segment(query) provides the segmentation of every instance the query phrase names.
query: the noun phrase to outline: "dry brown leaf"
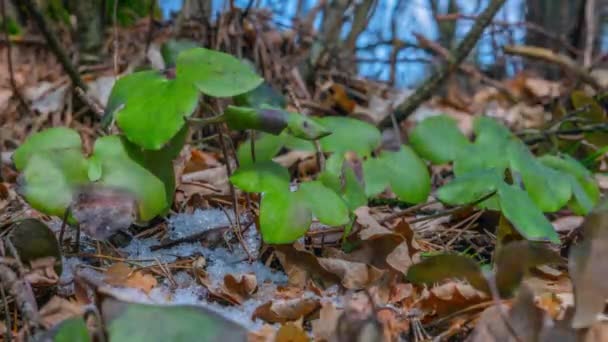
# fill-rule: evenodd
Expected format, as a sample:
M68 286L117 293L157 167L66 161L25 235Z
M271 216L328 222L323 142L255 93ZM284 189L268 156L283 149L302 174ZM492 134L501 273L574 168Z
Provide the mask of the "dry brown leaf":
M259 330L249 332L248 337L248 342L274 342L277 330L274 326L268 324L264 324Z
M592 325L586 333L584 338L584 342L599 342L608 341L608 323L596 323Z
M314 320L311 322L312 326L312 332L315 340L320 341L329 341L336 329L337 323L342 311L337 309L332 302L323 302L319 314L319 319Z
M30 268L31 268L25 276L28 283L35 287L38 286L50 286L55 285L59 281L59 277L55 271L55 267L57 263L56 258L51 256L52 257L45 257L30 261Z
M303 288L311 279L320 284L321 286L326 287L340 282L340 278L330 272L326 271L319 263L316 256L305 250L299 243L292 245L275 246L275 253L289 279L289 284Z
M121 286L139 289L148 294L157 284L157 281L155 277L149 274L145 274L140 271L134 270L125 263L115 263L106 271L104 279L106 283L116 286Z
M418 304L419 308L428 315L435 317L442 317L453 312L457 311L472 305L488 300L487 296L483 292L479 291L467 284L459 282L453 281L433 288L429 290L424 290L421 294L421 298Z
M301 326L296 324L292 322L288 322L280 327L276 334L275 342L308 342L309 340L308 336Z
M362 289L367 287L380 278L384 272L371 265L334 258L318 258L317 260L322 267L329 272L334 274L341 278L341 282L344 287L348 289Z
M404 336L409 331L410 323L409 319L404 318L400 313L394 310L386 308L388 309L380 309L377 314L378 321L382 324L383 328L384 336L384 341L398 341L400 336Z
M235 300L237 304L241 304L253 294L257 288L257 280L255 274L243 274L239 276L235 276L231 274L227 274L224 278L224 283L222 287L221 291Z
M51 300L44 305L40 310L40 314L42 322L47 329L52 327L64 320L76 316L80 316L84 314L84 306L76 302L67 300L67 299L55 296Z
M185 163L183 173L185 174L217 167L221 166L221 163L218 161L217 154L196 149L192 149L190 152L190 157Z
M314 298L304 298L303 297L294 299L270 301L256 308L252 316L253 320L259 318L269 323L284 323L297 320L301 318L305 318L317 310L320 306L319 300Z

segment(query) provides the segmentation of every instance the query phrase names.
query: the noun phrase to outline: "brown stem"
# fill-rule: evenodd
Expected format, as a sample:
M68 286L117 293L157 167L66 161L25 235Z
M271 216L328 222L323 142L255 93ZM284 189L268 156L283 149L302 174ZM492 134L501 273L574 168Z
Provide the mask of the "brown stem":
M395 113L395 117L399 123L404 120L416 110L422 103L430 98L435 93L437 89L458 66L464 60L475 45L482 33L484 29L490 22L496 13L504 4L505 0L492 0L485 10L479 16L472 28L456 48L451 54L452 58L446 61L444 65L430 77L410 96L403 102L397 106ZM389 115L380 123L381 127L391 127L391 119Z

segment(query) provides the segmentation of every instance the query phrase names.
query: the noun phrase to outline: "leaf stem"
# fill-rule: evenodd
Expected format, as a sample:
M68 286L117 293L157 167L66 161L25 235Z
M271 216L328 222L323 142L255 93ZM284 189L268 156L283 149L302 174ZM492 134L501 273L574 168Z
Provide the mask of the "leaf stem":
M197 126L205 126L213 124L217 124L225 122L226 119L223 113L212 117L202 118L186 118L186 121L190 124Z

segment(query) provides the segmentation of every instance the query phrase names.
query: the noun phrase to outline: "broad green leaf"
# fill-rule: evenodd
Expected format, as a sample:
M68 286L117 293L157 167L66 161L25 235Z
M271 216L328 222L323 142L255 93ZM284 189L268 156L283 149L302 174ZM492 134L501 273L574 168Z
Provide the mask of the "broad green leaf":
M138 201L138 218L142 221L147 221L167 211L171 207L174 185L174 178L171 162L172 150L168 154L165 150L155 151L143 151L125 139L118 136L107 136L99 139L95 142L93 154L102 164L102 176L98 182L100 184L125 190L133 194Z
M342 171L345 158L343 153L334 153L326 160L325 169L317 178L326 186L338 193L342 193L342 184L341 179L343 178Z
M454 172L457 177L476 170L495 168L501 173L508 167L508 159L505 158L507 147L513 136L508 129L493 119L486 117L479 117L474 122L474 131L476 135L475 142L463 148L456 156L454 163Z
M385 167L385 175L389 180L392 191L402 200L409 203L420 203L426 201L430 192L431 185L430 182L430 175L426 165L410 147L403 145L398 152L383 152L380 158L383 160Z
M287 104L285 98L269 84L264 82L254 89L246 93L238 95L234 97L234 103L238 106L243 106L247 107L260 108L264 106L269 106L279 108L284 108Z
M313 214L320 222L332 226L338 226L346 224L350 221L349 211L344 201L337 193L325 186L319 181L303 182L297 192L305 199Z
M240 325L223 317L214 311L201 306L177 306L128 303L120 302L114 299L108 298L103 301L101 309L109 341L150 342L183 341L217 342L222 341L243 341L247 339L247 330Z
M574 286L575 310L572 325L576 329L587 327L597 322L599 314L604 312L606 298L608 298L608 283L604 278L608 272L608 265L606 261L608 257L608 200L604 198L585 219L582 230L583 239L571 247L569 258L569 273Z
M418 124L413 130L410 135L410 143L419 155L435 164L443 164L454 160L458 155L460 151L470 144L468 140L460 130L457 125L456 121L450 117L442 115L427 118Z
M53 150L48 150L44 152L32 154L26 164L21 176L19 189L21 193L32 207L47 214L62 217L72 200L72 196L75 188L88 182L88 164L79 147L77 148L72 148Z
M593 177L592 173L576 160L566 154L561 158L557 156L547 155L538 158L544 165L563 172L569 175L569 179L572 189L573 197L569 204L571 208L576 214L581 215L589 213L595 204L599 201L600 195L599 187Z
M456 278L466 279L470 284L479 290L489 293L489 289L481 268L473 259L462 255L452 254L442 254L429 257L420 262L409 267L406 277L408 281L421 284L432 284L441 282L447 279Z
M315 152L316 150L314 143L311 141L298 138L285 132L281 135L284 135L284 141L285 147L291 150L306 151Z
M312 221L312 214L311 210L304 199L297 192L293 193L286 189L277 189L263 194L260 207L260 229L264 242L271 244L286 244L291 243L303 236L309 228Z
M364 185L358 178L353 168L349 166L349 163L344 163L343 171L342 176L344 180L342 187L343 198L347 205L350 210L353 211L362 206L367 205L367 197L365 193Z
M520 173L525 187L530 197L542 212L554 212L562 208L569 200L572 195L572 191L570 178L565 173L557 171L544 165L536 159L528 149L521 141L513 140L508 147L508 157L510 161L510 166L513 173L518 172Z
M51 257L55 258L55 262L54 271L60 276L62 272L62 256L60 247L54 232L44 223L37 219L27 218L16 221L12 224L8 238L15 248L21 262L28 265L33 261L45 258Z
M177 59L176 78L194 86L203 93L215 97L229 97L245 93L254 89L261 84L263 80L257 75L253 71L249 66L236 58L228 54L203 48L195 48L182 52Z
M317 120L333 133L319 140L324 152L330 152L343 153L347 151L353 151L362 157L366 157L370 155L373 150L380 146L381 140L381 135L378 129L372 125L357 119L343 117L329 116Z
M472 203L497 190L500 185L504 182L496 169L489 169L487 170L479 170L475 172L468 173L462 176L457 176L454 180L438 189L437 194L438 199L447 204L454 205L459 205Z
M280 134L288 125L288 121L289 113L281 109L271 108L259 108L259 109L247 107L228 106L224 112L226 122L231 129L240 130L252 129L276 135Z
M88 160L88 167L87 171L88 179L92 182L98 181L101 178L102 174L102 165L100 160L95 156L90 156Z
M531 268L547 264L563 264L564 261L559 254L544 243L521 240L510 242L498 250L495 257L496 273L495 278L497 287L502 298L511 296L513 291L519 286L523 278L528 275Z
M236 170L229 180L236 186L242 190L248 192L268 192L276 190L277 191L287 191L289 188L290 177L287 169L272 161L260 161L253 164L243 166Z
M186 118L192 114L198 103L198 95L195 88L189 83L176 79L169 79L156 71L144 71L128 75L118 80L112 90L106 111L107 115L114 115L118 125L130 141L146 149L159 150L183 128Z
M377 195L383 192L388 187L390 183L389 178L387 173L386 164L385 160L380 158L367 158L363 163L363 169L365 185L365 192L367 197L372 197Z
M163 44L162 45L160 51L163 58L165 64L165 68L175 67L178 57L181 52L194 48L201 46L194 41L186 39L181 39L177 40L175 39L171 39Z
M282 149L284 142L284 136L282 135L277 136L269 134L262 133L260 134L256 134L256 138L254 143L255 155L256 161L264 161L271 160ZM253 163L251 152L251 140L247 139L237 148L237 157L241 166L249 165Z
M54 342L87 342L91 341L91 340L85 321L80 317L73 317L65 320L60 323L54 336L52 340Z
M19 170L23 170L26 166L27 162L32 155L36 153L42 153L47 152L50 150L58 150L69 149L82 150L82 145L80 135L74 130L64 127L56 127L47 129L29 136L26 140L14 153L12 158L16 168Z
M503 184L498 187L498 193L503 214L522 236L529 240L536 241L550 241L556 243L560 242L559 236L555 231L552 225L543 214L529 196L527 192L515 186Z

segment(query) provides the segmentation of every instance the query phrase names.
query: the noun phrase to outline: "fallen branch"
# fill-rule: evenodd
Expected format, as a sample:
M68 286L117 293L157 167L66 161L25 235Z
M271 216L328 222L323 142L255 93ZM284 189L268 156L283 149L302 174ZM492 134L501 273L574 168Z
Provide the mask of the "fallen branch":
M517 46L509 45L504 47L504 52L507 54L541 60L547 62L556 64L579 77L581 81L589 85L597 91L601 91L602 87L597 80L593 77L582 67L577 64L577 62L566 56L541 47L521 45Z
M480 15L471 29L456 48L451 54L452 58L447 60L445 64L430 77L410 96L403 102L396 107L395 114L395 119L399 122L403 121L417 109L424 101L428 100L443 82L458 66L466 57L475 45L482 33L484 29L490 22L496 13L501 7L506 0L492 0L485 10ZM390 127L392 124L392 117L388 116L380 122L380 127Z
M45 19L38 9L34 2L31 0L12 0L12 1L16 7L24 6L45 38L50 49L55 55L74 85L85 90L88 88L83 81L78 72L70 60L64 49L60 44L56 36L47 23Z

